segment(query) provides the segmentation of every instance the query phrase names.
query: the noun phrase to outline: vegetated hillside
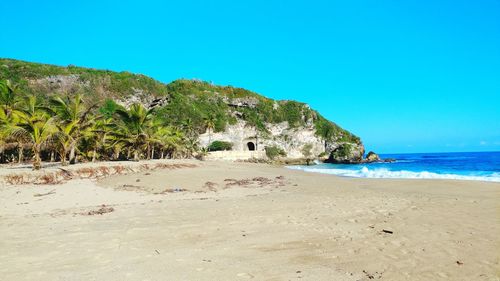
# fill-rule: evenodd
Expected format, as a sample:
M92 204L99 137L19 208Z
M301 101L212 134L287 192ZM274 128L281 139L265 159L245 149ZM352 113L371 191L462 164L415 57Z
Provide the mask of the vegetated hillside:
M0 80L5 79L11 80L25 93L45 96L58 95L73 95L78 93L97 103L103 103L107 99L112 99L126 105L138 101L147 106L157 106L158 113L164 116L163 120L169 124L180 128L187 123L191 123L192 128L199 134L206 131L206 118L212 119L214 123L213 131L218 132L224 131L227 126L243 120L265 134L267 124L276 124L287 121L290 127L314 126L319 137L327 141L345 142L361 144L361 139L322 117L318 112L311 109L306 104L294 101L275 101L248 90L229 86L217 86L205 81L181 79L165 84L144 75L79 67L70 65L66 67L7 59L0 59Z

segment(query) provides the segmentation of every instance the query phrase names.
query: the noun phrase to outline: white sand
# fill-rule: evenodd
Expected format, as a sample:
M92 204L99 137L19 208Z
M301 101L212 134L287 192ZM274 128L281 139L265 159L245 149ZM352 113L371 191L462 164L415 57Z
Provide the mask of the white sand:
M403 280L500 280L499 254L500 250L500 184L468 181L428 180L377 180L341 178L255 164L185 161L198 164L197 168L152 171L106 178L98 181L76 180L60 185L40 186L0 186L0 280L304 280ZM113 207L115 212L92 216L83 215L103 204ZM251 179L257 177L263 178L236 183L225 179ZM189 190L175 193L167 192L176 188Z

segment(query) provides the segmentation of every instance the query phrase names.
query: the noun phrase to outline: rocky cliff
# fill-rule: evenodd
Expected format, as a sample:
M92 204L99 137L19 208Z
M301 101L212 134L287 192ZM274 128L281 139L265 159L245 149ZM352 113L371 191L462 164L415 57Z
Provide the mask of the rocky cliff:
M314 158L320 156L333 162L351 163L361 161L364 150L361 140L356 136L327 120L306 104L294 101L276 101L247 90L230 86L218 86L208 82L182 79L165 84L148 77L127 72L117 72L70 66L65 67L27 62L9 59L0 59L0 79L8 79L15 83L20 91L40 95L44 97L56 94L70 96L79 93L97 103L103 103L108 99L112 99L126 106L134 102L139 102L149 107L156 107L158 113L163 115L166 123L183 129L185 133L199 139L201 146L206 147L211 142L217 140L232 142L233 150L242 151L253 150L262 151L267 147L274 146L283 149L289 158L300 158L305 156L304 147L308 147Z

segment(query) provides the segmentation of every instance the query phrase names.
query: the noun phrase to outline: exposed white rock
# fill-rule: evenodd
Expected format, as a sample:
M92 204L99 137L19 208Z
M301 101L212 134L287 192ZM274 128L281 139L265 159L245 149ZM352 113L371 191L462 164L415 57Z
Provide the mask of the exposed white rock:
M88 81L81 81L79 75L73 74L68 75L55 75L42 78L41 79L31 80L30 83L33 87L38 88L42 88L46 91L58 93L72 93L77 91L83 88L89 87L90 85Z
M283 122L278 124L267 124L268 134L261 133L251 126L246 126L246 121L240 120L234 125L227 125L225 132L207 133L201 134L199 138L201 145L205 147L215 140L230 142L233 144L233 151L250 151L254 146L256 151L264 151L266 146L276 146L281 148L287 153L287 157L292 158L303 158L302 150L305 145L312 144L312 153L316 156L325 151L324 142L315 134L315 130L313 126L294 128L290 128L287 122Z

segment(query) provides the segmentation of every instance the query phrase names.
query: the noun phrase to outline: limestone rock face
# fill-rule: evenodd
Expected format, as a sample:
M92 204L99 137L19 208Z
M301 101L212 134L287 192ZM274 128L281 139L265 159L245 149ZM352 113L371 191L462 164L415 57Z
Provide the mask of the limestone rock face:
M371 163L372 162L378 162L383 160L379 157L380 156L372 151L370 151L367 155L365 159L365 162Z
M226 97L223 98L223 99L229 106L239 108L237 107L242 107L255 108L259 102L256 98L251 97L243 98L238 98L230 99Z
M330 154L330 156L327 162L330 163L348 164L359 163L363 161L364 147L362 144L346 143L342 143L336 147Z
M54 92L58 94L65 93L75 93L81 90L88 89L90 84L87 82L80 81L79 75L70 74L72 75L55 75L29 81L30 84L35 90L43 92Z
M200 145L206 147L210 143L217 140L231 142L233 145L233 151L248 151L253 150L260 151L264 151L266 146L276 146L283 149L287 154L287 158L297 159L304 157L302 150L308 144L312 145L311 152L314 158L325 152L325 142L317 135L313 124L302 127L292 128L285 122L274 124L266 124L266 128L270 132L267 134L257 131L254 127L248 126L244 120L239 120L236 124L227 126L225 132L207 133L201 134L199 138ZM352 144L352 154L351 158L357 159L354 155L362 156L364 152L362 145ZM326 153L338 147L340 144L333 141L327 143Z

